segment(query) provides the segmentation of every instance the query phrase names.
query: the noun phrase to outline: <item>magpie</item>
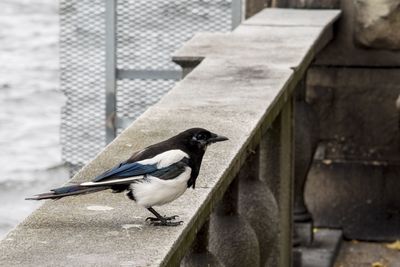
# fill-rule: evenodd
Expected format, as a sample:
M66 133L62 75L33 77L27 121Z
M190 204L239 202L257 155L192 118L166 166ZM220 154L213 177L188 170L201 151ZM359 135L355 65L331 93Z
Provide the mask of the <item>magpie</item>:
M225 136L218 135L202 128L192 128L178 134L160 143L154 144L134 153L129 159L121 163L99 175L91 181L62 187L50 190L50 192L36 195L26 200L59 199L64 197L91 193L111 189L115 193L126 192L127 197L135 202L139 205L148 209L156 217L149 217L145 219L154 225L169 226L181 225L182 221L176 222L177 215L168 217L160 215L153 207L166 204L178 198L190 187L194 189L204 154L208 145L218 142L228 140Z

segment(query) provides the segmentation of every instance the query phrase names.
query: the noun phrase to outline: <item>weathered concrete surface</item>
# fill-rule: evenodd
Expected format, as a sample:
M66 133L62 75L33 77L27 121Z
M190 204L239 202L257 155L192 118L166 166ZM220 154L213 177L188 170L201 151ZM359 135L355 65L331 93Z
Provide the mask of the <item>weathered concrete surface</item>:
M300 78L296 77L308 67L314 53L313 49L323 32L332 29L324 26L317 27L291 27L287 28L260 26L243 26L234 34L242 36L229 48L231 53L223 53L221 48L217 48L220 53L210 55L156 105L149 109L73 178L73 182L87 181L126 158L134 151L167 138L189 127L204 127L229 137L230 141L211 147L206 153L198 181L196 190L189 190L180 199L159 209L160 214L178 214L185 223L179 227L155 227L147 225L144 220L149 214L121 195L105 192L47 202L14 230L0 244L0 266L7 266L114 266L118 265L133 266L161 266L177 264L184 255L201 226L210 214L213 207L220 199L245 159L249 149L253 149L258 143L262 133L271 123L285 104ZM304 33L300 40L288 38L300 31ZM267 42L276 40L270 51ZM298 67L295 72L289 67ZM336 13L330 18L335 19ZM262 33L262 27L267 33ZM281 36L285 31L287 36Z
M376 0L372 1L368 0L354 0L355 10L355 30L354 34L356 41L363 46L370 48L392 50L400 50L400 0Z
M354 36L356 24L355 19L356 7L355 9L354 1L342 0L341 3L341 9L343 13L337 25L335 37L332 41L318 56L315 63L319 65L336 66L363 66L396 67L400 66L400 52L381 49L366 49L357 45ZM371 2L377 2L376 0L366 1Z
M219 34L203 33L197 34L190 40L188 44L177 51L173 56L173 60L181 62L198 60L199 62L205 57L228 57L232 58L241 57L245 54L247 59L268 60L270 66L279 67L287 67L296 68L305 58L313 59L316 53L331 40L332 36L323 34L332 32L332 23L338 19L340 12L336 10L301 10L272 8L270 9L265 9L249 19L245 21L231 33L225 34ZM276 49L281 49L284 42L286 53L276 53ZM303 57L293 57L299 53L303 53ZM325 30L321 31L322 26Z
M311 39L317 40L321 31L320 27L300 27L296 28L290 27L283 27L278 29L274 26L264 26L242 25L236 29L233 33L224 34L204 33L197 34L190 40L189 45L184 47L176 52L173 57L175 61L190 61L201 60L206 57L209 58L228 58L231 60L241 60L249 65L255 61L260 67L264 64L274 68L285 69L295 68L302 64L305 58L309 61L312 59L311 53L313 52L308 45ZM286 43L287 53L276 53L276 49L281 49L282 43ZM262 75L261 70L256 70L251 74L255 77ZM290 37L291 42L286 39ZM250 72L249 68L246 72ZM243 57L244 53L247 56Z
M250 18L242 23L244 25L252 25L285 26L303 27L324 26L330 24L338 18L339 14L337 10L316 10L287 9L271 8L269 9L265 9L258 13L257 15Z
M387 267L396 267L400 266L399 255L400 252L397 250L387 248L388 243L361 242L354 240L353 241L343 242L338 258L334 266L337 267L362 267L366 266Z

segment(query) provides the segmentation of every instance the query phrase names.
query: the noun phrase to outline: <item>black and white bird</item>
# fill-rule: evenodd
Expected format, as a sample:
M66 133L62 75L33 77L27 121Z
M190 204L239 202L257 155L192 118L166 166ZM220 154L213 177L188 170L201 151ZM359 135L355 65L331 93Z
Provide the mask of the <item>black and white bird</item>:
M217 142L228 140L228 138L211 132L205 129L199 128L191 128L179 134L159 143L152 145L134 153L129 159L108 170L96 177L90 182L66 186L54 189L47 193L39 194L27 199L29 200L58 199L64 197L92 193L104 190L111 189L116 193L126 192L129 199L133 200L138 204L148 209L156 217L148 217L147 220L156 225L171 226L175 226L183 223L174 221L178 216L162 216L154 210L153 206L160 206L170 202L178 198L190 187L195 188L196 179L197 179L204 154L208 145Z

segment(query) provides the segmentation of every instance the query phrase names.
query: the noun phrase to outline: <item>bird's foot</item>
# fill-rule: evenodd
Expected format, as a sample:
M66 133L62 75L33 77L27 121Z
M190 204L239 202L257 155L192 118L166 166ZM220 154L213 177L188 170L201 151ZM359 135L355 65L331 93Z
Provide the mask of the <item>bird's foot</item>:
M157 226L177 226L182 224L184 222L182 221L173 222L170 220L174 220L180 216L176 215L173 215L175 216L165 216L160 218L154 217L150 217L146 218L146 221L150 221L151 224Z
M184 223L183 222L183 221L172 222L170 221L163 220L161 221L155 221L151 222L152 225L159 226L178 226Z
M165 216L161 218L163 219L155 217L148 217L147 216L146 221L154 222L158 222L157 221L159 222L165 220L165 221L169 221L174 220L179 217L178 215L174 215L172 216L167 216L169 217Z

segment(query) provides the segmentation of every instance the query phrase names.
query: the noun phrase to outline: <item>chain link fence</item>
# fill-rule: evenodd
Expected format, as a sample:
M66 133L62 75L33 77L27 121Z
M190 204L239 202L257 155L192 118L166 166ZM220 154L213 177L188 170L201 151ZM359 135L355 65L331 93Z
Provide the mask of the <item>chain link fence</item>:
M67 97L67 102L62 112L61 141L63 149L63 158L71 168L72 172L77 170L97 154L106 144L106 74L106 11L106 1L113 1L116 6L115 44L116 70L118 74L116 85L116 133L120 132L124 126L139 116L150 106L154 104L173 87L180 74L180 68L171 61L171 54L197 32L227 32L240 22L242 14L240 0L95 0L60 0L60 47L61 89Z

